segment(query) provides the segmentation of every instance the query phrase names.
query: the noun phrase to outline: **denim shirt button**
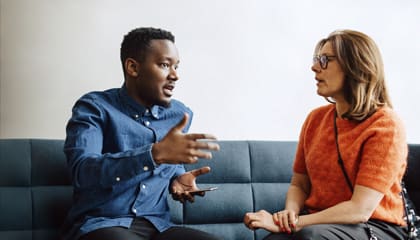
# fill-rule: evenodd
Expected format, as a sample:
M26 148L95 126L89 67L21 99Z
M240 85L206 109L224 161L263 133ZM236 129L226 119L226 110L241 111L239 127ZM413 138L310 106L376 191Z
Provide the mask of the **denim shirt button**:
M148 166L144 166L143 169L144 171L148 171L149 170Z
M143 184L142 187L144 189L147 187Z
M115 179L118 183L120 181L120 177L116 177Z
M132 211L135 215L137 212L138 211L134 208L133 207Z
M151 125L150 124L150 122L149 121L145 121L144 125L145 124L147 126Z

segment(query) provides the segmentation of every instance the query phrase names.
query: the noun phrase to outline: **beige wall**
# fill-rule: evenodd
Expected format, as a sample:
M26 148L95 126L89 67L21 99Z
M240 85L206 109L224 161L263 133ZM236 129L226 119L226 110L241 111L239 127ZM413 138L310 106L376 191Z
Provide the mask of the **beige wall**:
M183 101L194 110L195 116L192 131L213 133L221 139L253 139L296 140L303 121L309 110L326 102L315 93L315 82L309 68L314 44L333 30L341 28L351 28L363 31L372 36L382 49L390 92L396 109L406 124L409 142L420 143L420 109L417 102L420 91L420 1L364 0L349 1L307 0L290 1L266 0L220 0L204 1L186 0L168 1L124 0L0 0L0 138L28 137L45 138L63 138L66 132L64 128L74 102L85 92L121 86L122 77L119 59L119 47L123 34L137 26L151 26L167 28L175 34L181 57L181 79L178 83L175 97Z

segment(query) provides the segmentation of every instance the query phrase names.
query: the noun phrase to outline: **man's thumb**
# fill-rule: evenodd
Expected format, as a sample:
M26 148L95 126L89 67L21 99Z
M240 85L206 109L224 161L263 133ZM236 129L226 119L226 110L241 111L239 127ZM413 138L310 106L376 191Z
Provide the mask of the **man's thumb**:
M210 167L206 166L198 169L195 169L190 171L192 175L194 175L195 177L199 177L197 176L202 175L210 172L211 171Z
M173 128L177 130L182 131L187 124L188 123L189 115L186 113L184 113L184 118L183 116L182 120Z

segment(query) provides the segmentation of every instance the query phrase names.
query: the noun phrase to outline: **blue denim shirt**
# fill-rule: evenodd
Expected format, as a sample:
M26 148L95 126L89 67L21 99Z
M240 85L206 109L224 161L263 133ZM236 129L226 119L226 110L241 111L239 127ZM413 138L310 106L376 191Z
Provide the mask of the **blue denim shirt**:
M101 92L92 92L85 95L78 100L73 108L72 116L68 123L64 151L66 155L74 189L73 197L74 201L69 213L63 230L65 239L76 239L81 235L100 228L115 226L129 227L134 217L143 217L149 220L160 231L164 231L172 225L170 221L169 208L167 202L168 189L171 179L185 172L183 165L162 164L158 166L154 162L151 152L152 144L161 140L173 126L180 122L185 112L190 115L190 121L184 130L186 133L191 123L192 111L179 101L172 100L169 107L154 106L148 109L140 105L128 96L126 88L122 87Z

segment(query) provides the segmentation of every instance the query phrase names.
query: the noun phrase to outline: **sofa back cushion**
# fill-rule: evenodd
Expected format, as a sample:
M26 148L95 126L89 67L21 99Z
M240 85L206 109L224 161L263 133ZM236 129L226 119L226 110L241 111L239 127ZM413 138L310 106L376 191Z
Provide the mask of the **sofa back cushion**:
M218 187L218 190L206 193L205 197L196 197L194 203L186 203L182 205L174 201L170 201L174 221L179 224L219 234L226 239L261 239L268 232L261 230L254 232L246 228L243 223L244 213L264 209L271 211L279 210L285 197L292 174L292 164L296 147L296 142L254 141L220 141L220 151L214 152L212 160L200 160L198 164L184 166L189 170L205 166L211 166L211 173L198 177L197 182L200 188L214 186Z
M417 214L419 214L420 216L420 183L419 179L420 171L420 144L409 144L409 150L407 170L406 174L404 177L405 184L410 198L413 202L416 208Z
M70 206L72 197L72 190L67 172L62 140L20 139L2 139L0 142L0 239L17 240L22 240L31 239L35 240L58 239L58 232Z

